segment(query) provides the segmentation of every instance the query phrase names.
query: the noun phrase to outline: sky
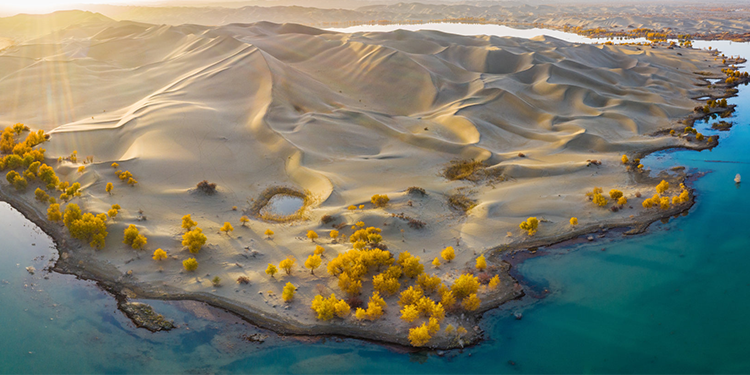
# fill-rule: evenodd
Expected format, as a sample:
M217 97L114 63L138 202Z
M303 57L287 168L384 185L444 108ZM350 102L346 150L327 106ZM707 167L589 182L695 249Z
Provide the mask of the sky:
M22 0L14 1L0 0L0 10L6 12L45 13L62 9L74 9L76 4L97 4L136 5L154 1L142 0Z

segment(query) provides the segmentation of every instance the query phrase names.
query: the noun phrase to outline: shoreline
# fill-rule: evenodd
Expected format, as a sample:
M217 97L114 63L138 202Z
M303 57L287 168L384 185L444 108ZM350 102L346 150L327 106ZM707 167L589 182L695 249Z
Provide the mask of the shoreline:
M128 276L120 272L114 267L84 256L76 256L75 248L83 245L71 245L69 236L62 226L50 222L36 209L23 200L7 193L8 186L0 186L0 199L10 205L52 238L58 253L55 264L48 269L61 274L75 275L78 279L94 281L98 287L112 295L121 311L121 305L131 299L148 299L168 301L193 301L206 304L235 315L258 328L270 330L281 336L313 337L317 338L336 337L357 339L410 351L463 349L484 342L483 331L479 325L485 313L501 306L510 301L522 299L527 294L513 274L513 269L518 262L511 262L506 259L524 251L533 250L540 247L562 246L566 243L599 232L605 233L612 229L623 229L622 236L643 234L652 223L689 211L695 203L695 195L691 193L691 199L687 205L673 206L668 210L657 210L631 219L583 227L561 236L540 237L515 244L492 247L486 251L489 263L504 268L500 273L504 285L515 284L516 288L501 288L491 296L486 296L480 308L471 314L466 314L467 327L475 327L462 345L442 340L426 347L418 348L412 347L405 336L396 332L389 334L342 322L332 322L304 327L279 315L275 316L256 311L251 308L208 293L192 293L177 290L168 286L158 287L128 282ZM698 151L715 146L706 144L695 148L682 145L642 151L643 156L670 149L681 149ZM631 174L640 175L641 173L630 171Z

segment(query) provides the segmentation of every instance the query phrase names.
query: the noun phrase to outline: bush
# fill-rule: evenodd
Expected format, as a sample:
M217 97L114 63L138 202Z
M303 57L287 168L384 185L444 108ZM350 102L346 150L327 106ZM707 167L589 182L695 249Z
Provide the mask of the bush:
M427 195L426 190L420 187L412 186L407 189L407 193L411 195L416 195L423 196Z
M166 252L160 248L156 250L155 250L152 258L157 261L165 259L167 259L168 256Z
M419 347L424 346L431 338L428 327L423 323L421 326L410 329L408 338L412 346Z
M664 194L669 188L669 184L667 181L663 180L656 186L656 190L658 194Z
M185 270L190 271L195 271L198 267L198 261L194 258L190 258L183 261L183 266Z
M388 203L390 200L388 196L386 195L382 195L376 194L371 197L371 203L377 207L385 207Z
M63 217L62 213L60 210L60 205L55 203L50 205L47 212L47 219L53 222L58 222L62 221Z
M279 268L284 270L287 274L288 275L290 275L295 264L296 260L296 259L291 257L287 257L287 258L281 261L279 265Z
M206 242L208 238L202 233L202 229L197 227L193 230L189 231L183 235L182 246L187 246L191 253L198 253Z
M526 221L521 223L519 226L522 230L526 231L529 236L533 236L537 231L539 222L537 218L535 217L529 217Z
M472 294L463 299L462 303L461 304L464 309L468 311L473 311L477 310L480 306L481 300L478 298L476 293L472 293Z
M216 193L217 184L215 183L210 183L206 180L202 180L204 181L199 182L196 186L197 191L208 195L212 195Z
M374 289L385 296L389 296L397 293L401 286L398 280L385 274L380 274L373 276L373 285Z
M272 278L278 272L276 267L272 264L269 263L265 273L271 276Z
M570 221L570 225L573 226L577 226L578 224L578 219L575 217L571 217Z
M470 274L462 274L454 283L451 288L452 291L457 297L462 298L471 294L475 294L478 290L480 285L478 278Z
M313 242L318 238L318 234L314 231L313 230L309 230L307 233L307 238L311 239Z
M307 259L304 264L305 268L309 268L311 270L311 274L315 275L314 274L314 269L318 268L322 262L320 255L313 254L315 255L309 255Z
M287 283L284 287L282 293L282 299L286 302L290 302L293 298L295 294L296 290L296 288L292 283L288 282Z
M447 247L441 252L441 256L446 262L450 263L455 257L455 252L451 245Z
M499 285L500 282L499 275L495 275L495 276L491 278L488 284L489 289L492 290L496 290Z
M249 284L250 280L248 277L243 275L244 276L239 276L236 281L237 283L242 285Z
M480 270L483 270L487 268L486 260L484 256L485 255L479 255L481 256L476 259L476 268Z
M229 232L235 230L229 222L225 222L221 228L220 227L220 231L226 232L227 236Z
M213 286L216 287L222 286L221 285L221 278L219 276L215 276L211 281Z
M621 197L623 197L623 192L616 189L612 189L609 193L611 199L615 200L616 201Z

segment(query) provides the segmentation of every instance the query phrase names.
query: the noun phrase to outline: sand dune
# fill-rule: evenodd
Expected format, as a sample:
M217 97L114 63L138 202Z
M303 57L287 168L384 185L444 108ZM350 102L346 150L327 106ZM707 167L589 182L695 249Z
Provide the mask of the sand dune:
M258 313L275 314L302 327L321 327L308 307L319 283L337 292L335 279L302 271L270 281L262 270L292 254L301 264L316 246L303 238L308 229L327 237L332 226L319 223L323 215L334 215L334 224L360 221L380 227L392 252L408 250L428 263L447 245L457 248L457 260L435 272L449 282L464 267L471 266L477 254L500 245L513 245L528 240L517 225L531 215L545 219L537 238L553 238L572 231L568 219L576 215L583 226L622 220L644 213L635 191L650 192L653 186L637 184L619 160L622 153L688 144L683 138L645 136L689 114L697 103L689 98L707 94L694 72L709 70L705 52L683 49L641 49L634 46L577 45L547 37L533 39L458 36L435 32L410 32L339 34L298 25L263 23L219 27L150 25L107 21L97 26L73 27L14 46L0 53L0 91L5 92L0 120L4 126L19 122L52 134L45 146L49 158L65 157L75 150L80 156L93 155L95 162L79 175L76 163L53 162L62 180L82 182L85 194L78 202L91 212L104 212L116 202L124 209L111 226L106 248L98 253L84 246L74 251L133 274L134 281L190 292L209 293ZM239 226L239 217L270 186L288 186L309 192L314 202L306 220L281 225L254 219L247 228ZM191 255L180 246L180 217L190 213L210 239L199 255L199 276L183 272L180 262ZM439 174L454 159L485 160L495 176L504 177L491 183L447 180ZM622 189L635 208L614 213L591 204L583 194L595 186ZM147 251L139 253L122 244L123 229L133 223L148 237ZM479 204L466 215L449 207L446 197L460 190ZM288 311L276 305L286 280L300 286L296 301ZM139 185L130 188L114 177L113 161L132 173ZM203 179L218 183L219 194L207 197L191 191ZM389 214L402 212L427 223L426 229L416 230ZM328 260L352 245L321 239ZM368 202L373 194L387 194L392 200L385 209L376 209ZM177 258L155 263L149 254L159 247ZM404 193L408 186L421 186L429 194L421 199ZM225 220L236 225L231 237L217 232ZM208 274L226 279L226 287L212 289ZM232 281L241 274L250 277L250 286L235 287ZM396 324L402 335L407 324L393 320L368 327ZM264 238L267 227L277 232L273 241ZM116 183L113 195L105 193L106 182ZM362 203L367 209L350 211L346 207ZM602 166L588 165L589 158L603 161ZM399 313L394 306L387 313L393 318ZM148 221L136 220L141 209ZM246 247L262 254L252 258ZM277 297L257 293L275 290Z

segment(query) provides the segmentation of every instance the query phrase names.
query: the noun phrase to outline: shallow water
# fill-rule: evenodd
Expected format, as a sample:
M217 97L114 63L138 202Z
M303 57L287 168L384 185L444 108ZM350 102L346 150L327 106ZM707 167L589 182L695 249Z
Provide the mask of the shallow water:
M100 372L123 373L207 372L306 373L566 373L574 372L621 373L749 373L750 321L746 318L750 307L750 238L747 234L749 204L745 185L732 182L736 173L750 177L750 155L744 151L750 140L750 90L743 86L738 97L728 101L739 106L731 132L715 132L706 128L710 123L696 125L706 135L720 134L720 145L714 150L663 152L644 158L645 166L655 170L683 164L695 172L710 172L693 183L699 193L697 203L688 216L653 225L645 235L604 240L556 249L547 255L525 261L517 269L532 288L550 290L546 299L515 301L487 315L483 322L489 340L462 353L451 352L444 357L423 353L401 354L380 346L353 340L324 340L313 344L291 340L256 344L243 343L238 336L251 329L246 325L200 317L177 304L153 301L154 307L181 326L176 331L154 334L133 327L116 309L115 301L92 283L52 273L46 281L42 270L54 252L48 237L6 205L0 204L0 354L2 373L63 373ZM750 56L747 44L724 42L695 42L696 47L714 46L729 55ZM34 276L27 273L24 267L32 265L38 270ZM514 320L512 312L523 311L523 320Z
M288 216L294 214L301 209L304 203L303 199L298 197L281 194L277 194L271 198L265 206L261 210L261 214L269 214L275 216Z

